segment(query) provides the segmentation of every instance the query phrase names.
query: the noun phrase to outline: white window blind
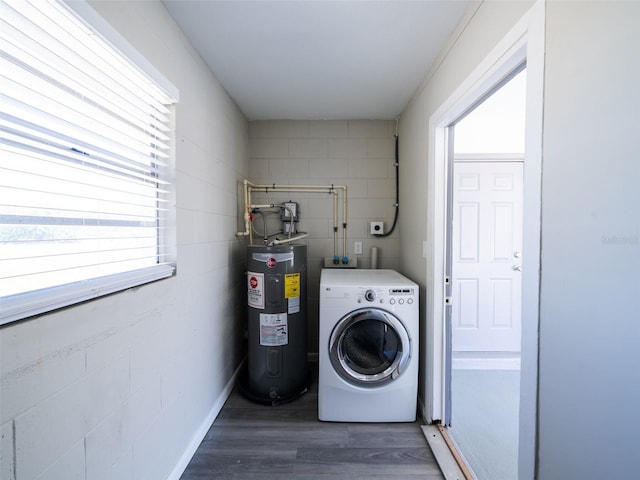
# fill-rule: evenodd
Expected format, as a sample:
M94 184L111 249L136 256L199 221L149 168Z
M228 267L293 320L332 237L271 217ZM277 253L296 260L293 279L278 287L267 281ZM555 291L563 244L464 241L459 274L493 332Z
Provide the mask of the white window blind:
M0 34L0 320L4 323L173 274L172 198L171 171L172 105L176 101L100 35L63 4L53 1L2 0Z

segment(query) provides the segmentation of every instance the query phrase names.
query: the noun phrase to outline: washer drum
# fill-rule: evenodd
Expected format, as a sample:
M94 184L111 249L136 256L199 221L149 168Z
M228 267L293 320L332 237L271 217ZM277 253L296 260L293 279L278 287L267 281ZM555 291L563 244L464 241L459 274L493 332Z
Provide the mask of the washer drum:
M249 246L247 279L248 295L248 364L244 395L256 402L275 405L294 399L306 391L309 384L309 374L307 364L307 266L306 262L307 250L306 245L290 245L286 246Z

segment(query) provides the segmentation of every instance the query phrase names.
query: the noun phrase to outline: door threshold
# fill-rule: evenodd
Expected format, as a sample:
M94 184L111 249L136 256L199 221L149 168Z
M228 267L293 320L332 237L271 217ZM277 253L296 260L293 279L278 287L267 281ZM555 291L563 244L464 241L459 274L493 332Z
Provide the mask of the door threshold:
M466 464L466 463L445 428L440 425L430 424L421 426L422 431L444 476L445 480L476 480L476 478Z

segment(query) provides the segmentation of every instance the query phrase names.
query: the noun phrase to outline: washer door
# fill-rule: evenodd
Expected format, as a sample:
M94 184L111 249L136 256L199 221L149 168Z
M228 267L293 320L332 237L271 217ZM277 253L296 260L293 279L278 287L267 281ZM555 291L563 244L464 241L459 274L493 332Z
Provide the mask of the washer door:
M330 338L329 349L331 362L335 370L348 382L356 385L379 386L392 381L402 373L410 358L411 352L410 338L402 322L394 315L386 311L374 308L366 308L353 311L341 319L336 325Z

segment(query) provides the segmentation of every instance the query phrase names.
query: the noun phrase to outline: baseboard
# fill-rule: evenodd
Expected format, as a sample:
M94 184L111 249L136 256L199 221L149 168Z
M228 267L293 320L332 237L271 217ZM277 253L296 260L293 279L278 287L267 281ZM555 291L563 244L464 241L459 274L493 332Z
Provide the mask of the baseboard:
M214 403L212 407L199 428L195 433L177 464L167 478L167 480L179 480L190 462L205 436L211 427L234 388L238 377L246 361L246 357L240 364L231 377Z

